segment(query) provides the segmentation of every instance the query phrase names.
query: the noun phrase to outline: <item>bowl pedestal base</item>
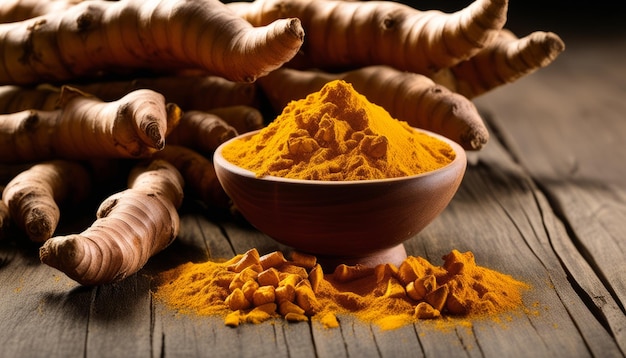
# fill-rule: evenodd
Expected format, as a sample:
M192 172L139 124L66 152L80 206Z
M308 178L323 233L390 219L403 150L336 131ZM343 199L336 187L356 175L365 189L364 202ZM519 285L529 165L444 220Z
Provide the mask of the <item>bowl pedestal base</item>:
M317 260L325 273L332 273L338 265L343 264L351 266L354 265L362 265L368 267L374 267L380 264L384 264L388 263L393 264L397 267L407 258L406 250L403 244L398 244L400 245L378 251L362 256L332 256L316 254Z

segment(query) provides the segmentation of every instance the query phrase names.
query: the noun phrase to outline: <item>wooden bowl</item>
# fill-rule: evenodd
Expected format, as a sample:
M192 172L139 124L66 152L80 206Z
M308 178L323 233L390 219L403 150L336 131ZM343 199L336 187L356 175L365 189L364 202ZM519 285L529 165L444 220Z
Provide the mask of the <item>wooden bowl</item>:
M222 148L234 140L254 135L259 131L245 133L222 144L214 153L214 163L218 179L238 210L250 224L277 241L299 251L316 255L326 271L339 264L361 264L371 266L387 262L397 264L406 258L403 242L417 234L437 217L449 203L459 187L466 169L466 155L461 146L451 140L428 131L420 130L449 144L456 154L455 159L444 167L427 173L405 177L375 180L351 181L324 181L291 179L272 176L256 177L254 173L229 162L222 157Z

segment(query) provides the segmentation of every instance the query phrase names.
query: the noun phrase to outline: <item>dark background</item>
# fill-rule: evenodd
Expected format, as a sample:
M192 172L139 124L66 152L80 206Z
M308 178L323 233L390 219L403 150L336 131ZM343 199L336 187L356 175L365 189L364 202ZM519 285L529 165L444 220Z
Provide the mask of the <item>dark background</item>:
M626 1L622 0L605 1L571 1L549 0L544 1L534 0L509 0L508 19L505 27L511 30L518 36L523 36L535 30L556 32L560 35L595 36L626 36ZM465 7L474 2L470 0L402 0L402 2L421 10L435 9L447 12L455 11Z

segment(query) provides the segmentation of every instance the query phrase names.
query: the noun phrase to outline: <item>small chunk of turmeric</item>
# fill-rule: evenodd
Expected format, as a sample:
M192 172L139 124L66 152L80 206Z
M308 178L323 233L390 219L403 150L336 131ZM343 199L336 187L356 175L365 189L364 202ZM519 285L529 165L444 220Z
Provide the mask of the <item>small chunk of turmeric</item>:
M275 289L275 301L279 304L285 301L287 301L291 302L295 301L295 287L292 285L281 285Z
M439 311L442 311L446 303L449 291L448 286L444 285L439 287L433 291L427 294L424 299L428 303L433 307Z
M259 273L257 277L258 284L262 286L269 286L278 287L280 282L279 273L277 269L273 267L271 267Z
M253 305L258 307L269 303L273 303L275 300L275 290L274 286L261 286L253 293Z
M291 312L288 312L284 317L287 321L294 322L304 322L309 320L308 316L307 316L304 314L299 314Z
M309 274L309 281L311 285L311 287L314 293L318 293L321 283L324 279L324 273L322 268L320 264L316 264L311 270Z
M333 273L334 279L340 282L347 282L351 281L370 275L374 272L374 268L362 265L353 265L339 264L335 269Z
M401 298L406 297L406 291L402 284L397 281L394 279L390 279L387 283L387 287L383 297L390 298Z
M304 310L307 315L311 316L315 314L320 308L319 303L313 291L310 287L304 285L296 288L296 303Z
M226 297L225 302L228 307L232 310L236 311L237 310L241 310L249 308L251 306L251 302L246 299L244 293L240 288L236 288L236 289L232 291L228 297Z
M238 327L241 322L241 311L237 310L227 314L224 319L225 326L226 325L232 327Z
M253 300L254 294L259 287L259 285L257 281L253 280L248 280L250 281L247 281L242 285L241 290L244 294L245 298L250 302L254 301Z
M299 306L292 302L288 301L282 301L284 302L280 303L278 312L283 316L285 316L290 313L298 314L300 315L304 315L306 311Z
M227 265L228 270L236 272L240 272L244 269L250 266L258 264L260 265L260 258L259 254L257 250L253 248L249 250L242 255L238 261L228 266Z
M440 311L436 309L432 306L426 302L419 302L415 307L415 317L419 319L433 319L441 316Z
M298 251L294 251L291 255L291 259L294 265L300 266L307 269L312 269L317 263L317 257L312 255L306 254Z
M259 261L264 271L270 268L275 268L286 262L285 258L282 252L280 251L275 251L270 253L269 253L262 256Z

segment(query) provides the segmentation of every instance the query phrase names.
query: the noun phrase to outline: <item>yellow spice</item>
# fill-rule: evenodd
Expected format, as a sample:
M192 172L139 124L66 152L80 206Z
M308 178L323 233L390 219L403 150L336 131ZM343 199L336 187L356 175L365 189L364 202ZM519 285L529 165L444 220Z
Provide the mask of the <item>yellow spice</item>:
M391 178L418 174L434 170L446 165L454 159L454 152L448 144L435 137L416 131L406 123L392 118L385 109L368 101L366 97L356 92L350 84L340 79L327 83L320 91L297 101L292 101L276 119L258 133L246 140L239 139L223 148L223 155L226 160L254 172L259 176L270 175L297 179L318 180L358 180Z
M269 319L281 317L290 322L315 320L330 328L339 326L338 315L353 315L363 321L374 323L382 329L393 329L422 320L445 319L452 317L498 319L498 314L523 308L522 292L530 286L508 275L476 265L472 252L462 253L454 249L444 257L444 264L437 267L421 257L409 256L402 264L403 269L399 270L389 263L369 270L359 269L359 275L345 276L346 266L320 277L309 274L306 278L284 272L292 269L293 262L278 263L267 270L275 270L286 277L298 277L297 281L283 280L276 287L253 285L264 299L247 301L240 288L230 289L231 283L239 273L247 270L261 262L246 262L251 266L242 267L241 263L246 261L246 257L259 257L255 249L251 249L252 255L238 255L226 263L207 262L194 264L189 263L162 274L160 284L156 293L157 297L173 308L188 313L202 315L222 315L225 325L236 327L241 323L260 323ZM425 292L417 298L411 298L408 287L421 286ZM312 290L311 277L317 277L317 290ZM253 282L263 275L248 276L247 282ZM291 286L292 295L278 294ZM311 272L322 269L317 265ZM277 294L265 295L271 291Z

